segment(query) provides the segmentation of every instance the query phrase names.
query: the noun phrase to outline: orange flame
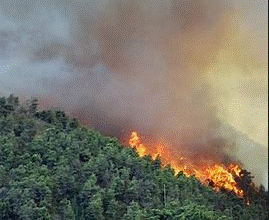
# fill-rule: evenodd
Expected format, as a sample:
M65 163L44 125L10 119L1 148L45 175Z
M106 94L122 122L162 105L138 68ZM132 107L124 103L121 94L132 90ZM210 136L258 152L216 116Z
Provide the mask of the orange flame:
M136 132L133 132L129 141L129 145L133 148L137 148L136 149L140 157L142 157L146 155L147 153L146 147L142 144L141 145L140 140Z
M199 167L196 166L190 161L183 157L178 160L174 159L169 151L165 150L162 145L158 146L155 152L150 151L147 147L142 144L138 135L137 132L132 132L129 142L129 144L131 147L136 149L140 157L142 157L146 155L150 155L155 160L158 155L161 158L162 166L168 165L169 163L174 170L176 175L181 171L188 177L194 175L198 179L204 184L207 185L211 184L216 191L218 191L223 188L227 190L236 193L240 197L244 197L244 191L239 188L234 178L236 176L240 177L241 168L235 164L230 164L227 168L223 165L219 164L208 165Z

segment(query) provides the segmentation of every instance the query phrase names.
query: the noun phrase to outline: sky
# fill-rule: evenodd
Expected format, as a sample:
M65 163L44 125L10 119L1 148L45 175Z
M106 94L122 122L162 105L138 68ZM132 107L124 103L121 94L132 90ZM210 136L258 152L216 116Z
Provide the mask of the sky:
M268 188L268 60L268 32L267 13L268 5L267 1L241 0L178 1L174 0L139 0L133 1L125 0L56 0L31 1L1 0L0 7L0 94L7 96L12 93L24 99L36 96L40 101L40 108L61 107L71 115L79 118L83 124L90 126L106 134L115 136L125 143L132 130L139 131L145 144L152 145L162 142L176 157L180 154L193 158L198 163L204 158L220 162L228 155L239 160L254 176L257 184L263 183Z

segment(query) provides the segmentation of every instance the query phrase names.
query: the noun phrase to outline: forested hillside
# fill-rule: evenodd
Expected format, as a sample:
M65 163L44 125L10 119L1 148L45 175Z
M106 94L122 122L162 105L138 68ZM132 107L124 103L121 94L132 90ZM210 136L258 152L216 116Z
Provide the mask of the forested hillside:
M148 156L140 158L133 148L126 146L121 146L116 139L104 136L97 132L81 126L79 122L75 119L68 118L63 111L58 110L38 111L38 101L34 99L24 104L20 104L18 98L11 95L8 99L3 96L0 100L0 219L25 219L29 220L46 219L76 220L85 219L122 219L135 220L150 219L154 220L161 219L238 219L242 220L246 219L268 219L268 193L261 187L257 190L249 191L248 196L251 204L246 204L246 199L237 197L233 194L224 191L217 193L211 188L203 186L198 180L193 177L187 178L181 173L175 176L172 168L168 167L162 168L159 159L154 160Z

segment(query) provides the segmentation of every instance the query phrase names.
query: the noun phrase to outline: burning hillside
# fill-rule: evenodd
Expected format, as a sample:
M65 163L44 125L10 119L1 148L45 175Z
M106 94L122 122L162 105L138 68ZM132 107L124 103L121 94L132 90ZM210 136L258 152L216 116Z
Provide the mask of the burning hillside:
M192 161L187 158L182 157L176 158L171 157L171 152L167 152L164 148L157 147L157 151L151 150L153 149L147 147L141 143L139 138L137 132L133 132L131 136L129 141L129 145L133 148L135 148L141 158L146 155L150 155L154 160L158 155L160 158L163 166L170 164L175 171L175 175L182 171L186 176L194 175L197 178L204 184L212 186L217 191L223 188L228 191L231 191L235 193L240 197L244 196L243 190L239 188L235 180L235 176L240 177L241 169L238 165L234 164L230 164L227 166L223 164L209 164L209 161L205 161L201 166L194 165Z
M0 219L110 219L160 219L222 219L263 220L268 219L268 193L262 188L257 191L253 191L250 184L248 189L237 180L242 178L246 173L233 163L228 166L218 164L198 167L190 158L184 157L179 160L172 160L173 153L160 146L153 147L142 144L137 133L133 131L130 141L131 147L136 148L141 156L148 154L153 155L154 161L150 156L140 159L134 150L123 146L114 138L104 136L94 130L85 128L74 118L69 118L64 111L52 109L45 111L40 111L38 107L38 100L34 99L20 104L18 97L11 95L7 97L0 97ZM197 179L192 176L187 178L182 173L193 175L221 192L216 194L211 188L202 185ZM170 163L181 173L174 177L174 170L169 167L162 169L161 161L165 161L163 165ZM230 192L223 194L223 189ZM160 158L156 158L156 152ZM235 192L239 197L235 197Z

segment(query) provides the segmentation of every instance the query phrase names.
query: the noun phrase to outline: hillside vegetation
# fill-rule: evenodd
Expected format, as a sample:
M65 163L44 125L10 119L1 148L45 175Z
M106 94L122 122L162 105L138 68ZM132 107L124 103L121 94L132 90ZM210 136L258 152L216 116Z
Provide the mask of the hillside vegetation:
M268 219L268 192L264 192L264 188L260 187L258 191L248 193L251 200L250 205L246 204L244 199L224 191L217 193L211 188L203 186L198 180L193 177L187 178L181 173L175 177L173 169L169 167L161 168L161 163L159 159L154 160L148 156L140 158L134 149L120 145L116 139L104 136L97 132L81 126L79 122L75 119L68 118L63 111L58 110L38 111L38 103L36 99L31 100L24 104L20 104L18 98L11 95L7 98L0 98L0 219L5 220L11 219L44 220L54 219L69 220L91 219L89 220L113 219L136 220L149 219L155 220L162 219L203 219L208 220L225 219L255 219Z

